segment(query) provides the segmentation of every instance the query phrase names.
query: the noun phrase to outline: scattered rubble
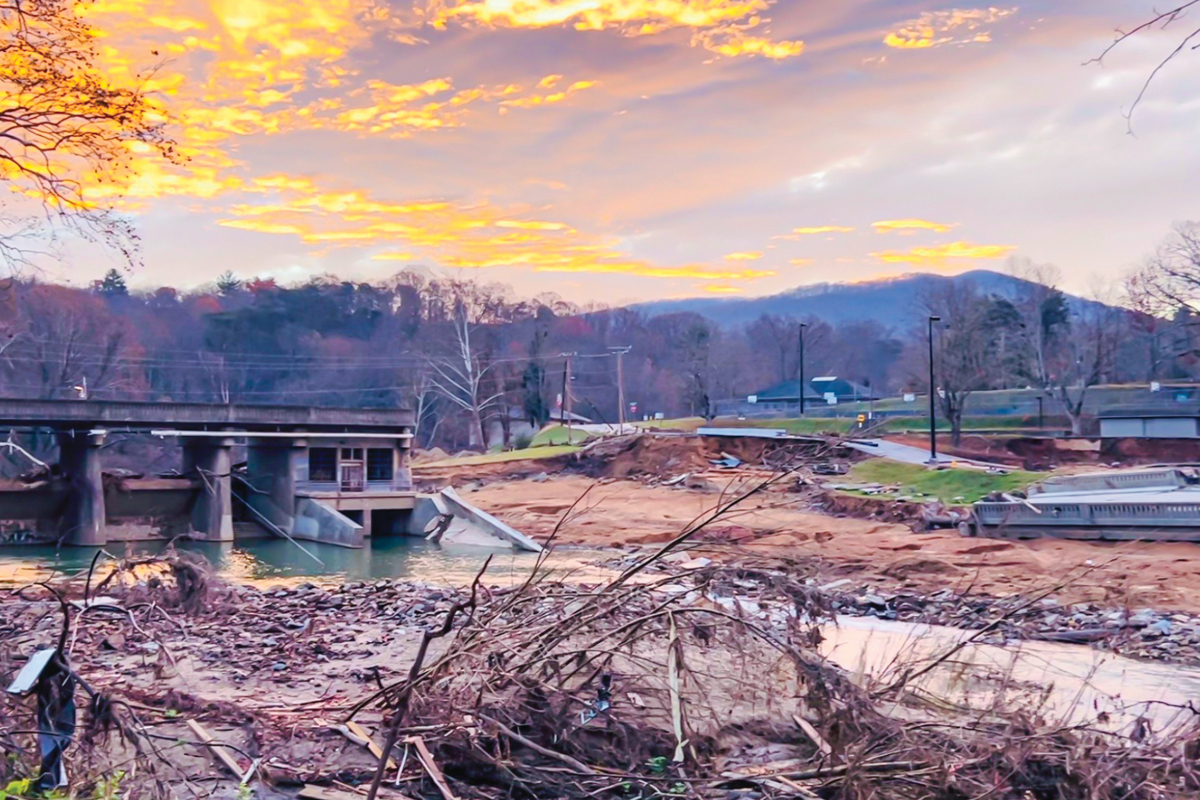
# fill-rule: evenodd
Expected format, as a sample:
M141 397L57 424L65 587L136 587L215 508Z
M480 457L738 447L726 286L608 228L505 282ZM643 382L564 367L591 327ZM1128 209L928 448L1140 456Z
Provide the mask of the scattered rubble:
M471 587L451 590L394 581L327 587L305 584L263 590L220 584L191 559L129 562L101 581L80 578L21 589L0 605L0 663L9 674L41 643L59 641L90 701L66 760L72 790L81 796L176 797L198 790L213 798L479 798L858 798L955 800L963 797L1165 800L1195 796L1200 784L1189 764L1199 742L1195 730L1144 730L1130 738L997 706L964 715L921 699L900 680L883 685L852 677L824 660L817 649L821 627L835 614L833 585L779 571L721 566L681 551L703 521L669 543L661 557L644 555L606 584L568 585L535 574L518 587L488 587L485 571ZM10 788L36 773L25 704L6 698L0 705L0 740L11 757L0 766ZM886 615L894 598L868 597L865 602ZM1135 617L1139 630L1162 625L1145 615ZM104 603L91 600L96 585L103 585Z

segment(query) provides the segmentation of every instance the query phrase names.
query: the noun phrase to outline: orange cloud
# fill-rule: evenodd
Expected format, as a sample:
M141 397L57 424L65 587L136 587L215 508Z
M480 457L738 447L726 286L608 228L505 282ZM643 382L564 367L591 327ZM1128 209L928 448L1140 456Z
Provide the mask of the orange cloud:
M660 265L628 257L610 240L582 232L567 224L551 220L523 218L519 209L504 208L487 202L466 205L439 200L381 201L360 190L331 191L306 178L291 176L269 176L247 181L241 190L250 202L232 205L218 225L268 234L294 236L307 245L322 247L386 248L370 256L379 261L423 261L449 268L481 269L499 267L525 268L537 272L617 274L653 278L722 281L749 281L774 275L774 271L710 266L702 264Z
M803 53L804 43L796 41L774 42L747 32L767 22L760 15L772 5L774 0L572 0L568 3L552 0L435 0L426 15L427 23L440 30L452 22L495 28L539 28L569 25L580 31L616 30L627 36L648 36L672 29L685 28L697 31L691 43L724 56L759 55L773 59L794 57Z
M808 266L814 263L814 260L809 258L796 258L790 260L789 263L795 266Z
M761 252L754 251L752 252L738 252L729 254L723 257L728 261L754 261L763 258L764 254Z
M917 219L896 220L875 222L871 224L877 233L884 234L894 232L900 232L920 230L928 230L943 233L948 232L958 224L946 224Z
M896 30L888 33L883 40L885 45L898 49L927 49L946 44L991 41L990 33L982 30L983 26L997 22L1016 13L1019 8L958 9L925 13L916 19L904 23Z
M833 233L850 233L855 231L854 227L832 226L821 226L819 227L805 227L793 229L793 234L799 236L824 234Z
M955 242L949 244L927 247L914 248L908 251L887 251L871 253L871 256L889 264L902 263L931 267L944 267L952 260L992 260L1004 258L1017 248L1013 246L977 245L966 242Z
M719 294L739 294L744 292L742 288L726 284L708 284L701 287L706 293Z

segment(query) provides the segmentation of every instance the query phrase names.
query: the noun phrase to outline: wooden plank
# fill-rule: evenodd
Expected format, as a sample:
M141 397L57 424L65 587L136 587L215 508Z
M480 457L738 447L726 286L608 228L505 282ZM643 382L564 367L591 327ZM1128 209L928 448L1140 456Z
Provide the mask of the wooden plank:
M297 796L303 800L363 800L366 796L366 791L356 792L330 787L324 787L307 784L299 792ZM381 787L377 797L383 800L411 800L408 796L396 791Z
M346 728L356 736L366 741L369 751L378 759L382 759L383 755L382 749L366 730L358 723L354 721L350 721L346 723ZM398 769L397 763L390 757L387 758L387 769L394 770Z
M825 758L831 758L833 753L832 748L820 733L806 720L798 714L792 714L793 719L797 725L814 744Z
M217 743L211 735L200 723L193 719L187 719L186 724L205 744L209 745L209 749L234 776L241 782L246 782L245 774L237 761L227 748Z
M445 800L458 800L447 783L444 776L422 738L418 736L406 738L405 742L414 745L419 760L439 790Z
M298 797L307 800L362 800L364 795L338 789L311 785L306 785L298 792Z

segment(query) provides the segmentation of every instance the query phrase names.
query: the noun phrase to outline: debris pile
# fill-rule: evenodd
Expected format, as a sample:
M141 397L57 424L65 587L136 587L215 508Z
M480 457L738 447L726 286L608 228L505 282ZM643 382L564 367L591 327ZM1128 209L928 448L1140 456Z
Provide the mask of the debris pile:
M659 550L631 560L616 578L597 586L550 581L540 569L518 586L489 586L486 565L469 589L451 590L394 582L259 589L224 585L194 560L177 556L123 562L65 581L21 588L0 604L0 669L6 679L19 671L38 643L56 647L88 709L65 759L71 790L83 797L244 797L490 799L509 798L935 798L1170 800L1196 796L1200 731L1191 728L1117 735L1001 707L969 712L924 702L901 678L883 686L842 671L820 656L821 628L835 612L829 589L787 570L770 571L691 560L684 573L660 570L665 557L677 562L691 540L735 511L745 496L732 497ZM0 745L10 757L0 764L4 784L37 779L39 764L29 702L9 696L0 705ZM914 677L927 668L916 663L898 674ZM221 676L241 692L217 692Z

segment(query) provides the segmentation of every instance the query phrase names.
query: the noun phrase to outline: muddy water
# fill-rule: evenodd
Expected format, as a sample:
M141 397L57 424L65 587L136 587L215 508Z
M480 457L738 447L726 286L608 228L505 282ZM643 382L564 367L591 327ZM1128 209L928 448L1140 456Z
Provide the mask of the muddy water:
M487 575L489 585L509 585L525 578L535 563L537 554L507 550L432 544L415 537L381 537L364 549L351 549L306 542L302 546L320 560L320 564L290 542L276 539L246 540L228 544L204 542L178 542L175 547L204 555L225 579L261 585L280 585L304 582L339 582L388 578L400 578L442 585L467 585L490 555L492 559ZM97 550L93 548L55 548L48 546L19 546L0 548L0 586L39 580L54 574L72 574L88 568ZM587 582L604 580L614 574L587 564L605 556L595 550L557 550L546 562L554 575ZM112 545L108 551L118 556L159 553L165 547L163 543L144 542Z
M1023 641L1007 645L970 644L915 682L916 691L933 703L978 712L994 707L1025 710L1057 722L1072 724L1094 723L1108 730L1131 732L1140 717L1156 732L1197 719L1187 704L1200 704L1200 669L1133 660L1081 645ZM952 628L858 618L840 618L837 625L825 628L824 654L841 666L882 686L893 681L904 668L922 668L973 633Z

